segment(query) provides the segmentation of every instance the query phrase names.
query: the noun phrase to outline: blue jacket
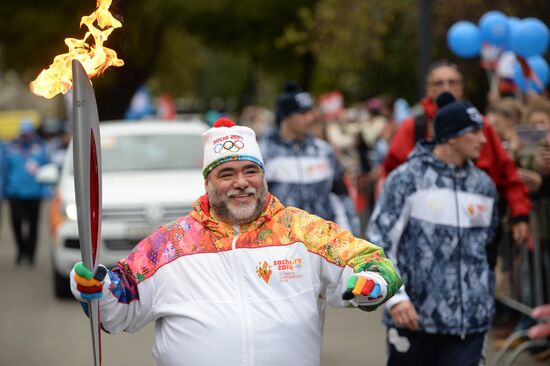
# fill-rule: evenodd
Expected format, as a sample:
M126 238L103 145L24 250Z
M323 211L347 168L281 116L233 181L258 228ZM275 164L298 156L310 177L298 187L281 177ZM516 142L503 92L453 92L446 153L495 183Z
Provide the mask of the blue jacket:
M2 141L0 141L0 199L4 198L4 193L6 177L6 144Z
M389 258L393 260L405 284L388 304L387 309L401 301L408 299L413 303L419 316L420 329L428 333L461 335L484 332L489 329L494 307L494 275L487 262L486 245L494 235L497 219L496 200L497 194L494 184L487 174L477 168L470 162L457 169L435 158L432 152L434 145L428 142L420 142L405 163L389 175L368 226L367 235L368 240L384 248ZM386 309L383 322L393 326L391 317Z
M265 176L269 187L269 191L285 205L299 208L327 220L333 221L356 235L359 235L359 221L352 202L345 188L335 191L334 186L335 182L342 182L343 172L336 158L333 148L329 143L308 134L302 141L290 141L282 138L277 130L271 130L262 136L259 143L265 166Z
M7 198L22 199L40 199L49 195L50 191L50 186L37 182L36 177L37 168L49 163L46 145L40 138L35 138L26 144L19 138L9 143L6 148L6 177L4 194Z

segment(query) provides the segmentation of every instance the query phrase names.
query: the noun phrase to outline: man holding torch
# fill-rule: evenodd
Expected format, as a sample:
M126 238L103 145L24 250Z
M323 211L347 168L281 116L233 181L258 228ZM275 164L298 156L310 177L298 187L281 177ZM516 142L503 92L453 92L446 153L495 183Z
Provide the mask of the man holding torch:
M402 284L392 263L387 259L380 247L355 237L335 224L296 208L284 206L267 191L263 159L253 131L223 118L202 135L204 154L203 170L206 194L196 200L190 214L160 228L139 243L101 282L83 264L77 264L71 274L71 290L77 300L99 299L102 327L113 334L122 331L135 332L155 320L156 332L153 355L159 365L217 365L222 361L224 365L273 365L277 364L320 365L321 324L317 301L320 295L332 306L341 307L354 306L371 312L392 296Z

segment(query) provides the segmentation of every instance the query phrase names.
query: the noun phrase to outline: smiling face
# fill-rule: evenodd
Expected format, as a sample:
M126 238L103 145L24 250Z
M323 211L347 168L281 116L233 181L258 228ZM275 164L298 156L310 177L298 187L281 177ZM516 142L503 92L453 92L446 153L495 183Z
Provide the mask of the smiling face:
M225 222L232 224L239 225L249 223L256 219L261 213L267 202L267 184L264 178L263 170L253 162L243 160L239 161L229 161L213 169L208 176L205 182L205 186L209 199L209 203L219 218Z

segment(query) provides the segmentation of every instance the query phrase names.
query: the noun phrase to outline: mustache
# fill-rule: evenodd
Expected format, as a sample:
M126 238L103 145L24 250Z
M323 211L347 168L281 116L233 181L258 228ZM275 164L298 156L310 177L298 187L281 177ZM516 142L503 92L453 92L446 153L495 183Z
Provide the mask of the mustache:
M256 194L257 192L257 190L251 187L248 187L244 189L233 189L229 190L226 194L227 197L230 197L234 195L245 194Z

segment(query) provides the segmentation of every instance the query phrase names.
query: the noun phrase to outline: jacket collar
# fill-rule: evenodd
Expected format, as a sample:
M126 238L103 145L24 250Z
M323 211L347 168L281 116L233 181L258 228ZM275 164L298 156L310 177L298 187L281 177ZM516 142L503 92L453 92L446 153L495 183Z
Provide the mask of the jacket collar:
M471 171L474 166L473 162L469 160L464 165L457 167L452 166L436 158L432 151L435 147L435 142L426 140L423 140L416 144L415 148L408 158L409 159L417 158L421 160L423 164L427 164L440 174L450 177L459 178L461 179L466 177Z
M434 119L438 109L437 106L433 100L428 97L424 97L420 102L425 112L425 115L428 120L432 120Z
M190 214L194 219L210 230L216 232L222 236L234 236L234 229L233 225L221 221L210 214L210 207L207 193L198 199L193 204L193 208ZM268 221L270 221L275 214L284 208L282 204L279 200L269 193L266 205L260 216L250 223L246 224L240 226L240 232L244 233L259 227Z

